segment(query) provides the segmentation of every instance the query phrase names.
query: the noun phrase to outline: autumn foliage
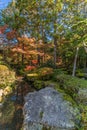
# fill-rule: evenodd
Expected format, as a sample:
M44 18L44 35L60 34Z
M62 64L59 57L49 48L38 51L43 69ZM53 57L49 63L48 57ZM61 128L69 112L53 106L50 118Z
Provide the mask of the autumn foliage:
M19 55L19 62L21 58L21 63L24 64L25 64L26 60L27 61L28 67L26 67L26 70L30 70L34 68L33 66L35 66L35 68L38 64L38 56L41 58L45 57L44 56L44 52L41 45L41 47L37 45L39 45L40 44L36 42L35 38L29 38L25 36L21 36L23 37L18 37L18 44L11 49L11 52L15 54L15 53Z
M7 25L3 25L5 26L0 26L0 34L3 34L7 28L9 26Z
M35 69L37 67L33 66L26 66L25 71L30 71Z
M18 65L22 65L25 66L24 70L26 71L30 71L35 69L36 67L41 66L39 65L45 62L45 61L51 58L51 57L46 51L47 49L47 52L50 47L49 45L43 44L45 43L41 40L38 40L38 41L33 37L27 37L26 35L20 36L18 36L17 32L14 30L12 30L5 32L8 27L9 26L5 25L1 27L0 28L0 33L3 34L7 34L5 35L8 40L9 49L8 47L5 53L5 54L8 60L9 58L10 60L10 64L11 62ZM16 38L18 42L17 44L11 46L10 42L12 39Z
M11 40L12 39L16 37L16 32L17 31L13 30L7 33L7 39Z

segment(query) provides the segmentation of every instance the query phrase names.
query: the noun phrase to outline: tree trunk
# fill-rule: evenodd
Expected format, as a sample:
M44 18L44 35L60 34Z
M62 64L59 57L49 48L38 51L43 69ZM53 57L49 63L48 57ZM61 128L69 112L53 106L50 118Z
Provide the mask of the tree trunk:
M38 63L39 67L40 65L41 59L39 53L38 55L38 59L37 57Z
M24 54L22 54L22 66L24 63ZM22 48L24 51L24 45L23 43Z
M7 50L3 49L3 59L6 63L7 60L6 51Z
M54 42L54 67L56 68L57 55L57 39L55 37Z
M76 55L75 56L73 69L72 76L75 76L76 68L77 59L78 55L79 47L77 47L76 51Z

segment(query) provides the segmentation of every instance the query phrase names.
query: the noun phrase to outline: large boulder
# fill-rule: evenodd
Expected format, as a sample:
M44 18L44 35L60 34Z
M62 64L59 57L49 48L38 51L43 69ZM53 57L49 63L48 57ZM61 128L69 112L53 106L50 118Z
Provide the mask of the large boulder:
M75 130L76 126L78 125L80 121L79 116L80 118L80 114L78 109L75 105L74 108L71 102L64 100L63 93L58 92L51 87L47 87L37 92L30 93L26 95L25 99L25 103L23 111L24 115L24 122L23 129L26 130L59 130Z

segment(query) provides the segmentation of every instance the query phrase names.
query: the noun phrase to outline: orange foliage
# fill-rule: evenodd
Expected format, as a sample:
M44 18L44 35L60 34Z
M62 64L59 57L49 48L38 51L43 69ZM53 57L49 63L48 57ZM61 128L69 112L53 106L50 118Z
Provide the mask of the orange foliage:
M32 55L37 55L38 53L38 51L36 50L31 50L27 52L27 54Z
M14 48L13 47L12 52L18 52L24 54L26 54L26 51L22 50L24 49L18 48Z
M33 66L26 66L25 71L28 71L33 70L37 67Z
M3 25L5 26L0 26L0 34L3 34L7 28L9 26L7 25Z
M24 36L16 38L18 39L18 43L17 46L16 46L13 48L12 49L13 54L15 52L16 54L16 52L21 54L23 56L21 57L25 59L23 60L22 58L21 61L25 61L23 62L28 61L25 63L28 63L29 59L30 59L33 65L36 65L34 66L29 66L24 69L26 70L30 70L34 69L37 64L38 66L38 61L36 59L38 56L39 54L40 58L43 58L43 56L46 56L44 49L44 48L47 46L42 43L36 42L36 39L34 38L28 38L27 36ZM48 58L49 60L48 54L46 58ZM37 45L41 44L40 45L40 46ZM35 60L32 59L36 58L35 59Z
M7 33L7 38L10 40L16 37L16 31L14 30L11 31Z
M34 65L38 64L38 60L32 60L32 62Z
M25 36L21 36L23 37L18 37L19 42L22 43L22 42L26 44L28 43L32 44L30 43L35 43L35 38L29 38Z

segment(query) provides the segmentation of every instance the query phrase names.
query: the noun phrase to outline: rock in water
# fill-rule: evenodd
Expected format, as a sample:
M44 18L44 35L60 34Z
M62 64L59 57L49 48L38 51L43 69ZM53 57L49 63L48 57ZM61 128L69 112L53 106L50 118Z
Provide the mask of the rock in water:
M75 130L76 124L78 121L79 120L77 115L79 114L79 110L75 107L73 107L71 103L68 101L64 100L63 95L62 93L58 92L52 88L51 87L47 87L37 92L29 93L25 98L25 103L23 111L24 113L24 124L23 126L24 130L49 130L47 129L54 130Z

